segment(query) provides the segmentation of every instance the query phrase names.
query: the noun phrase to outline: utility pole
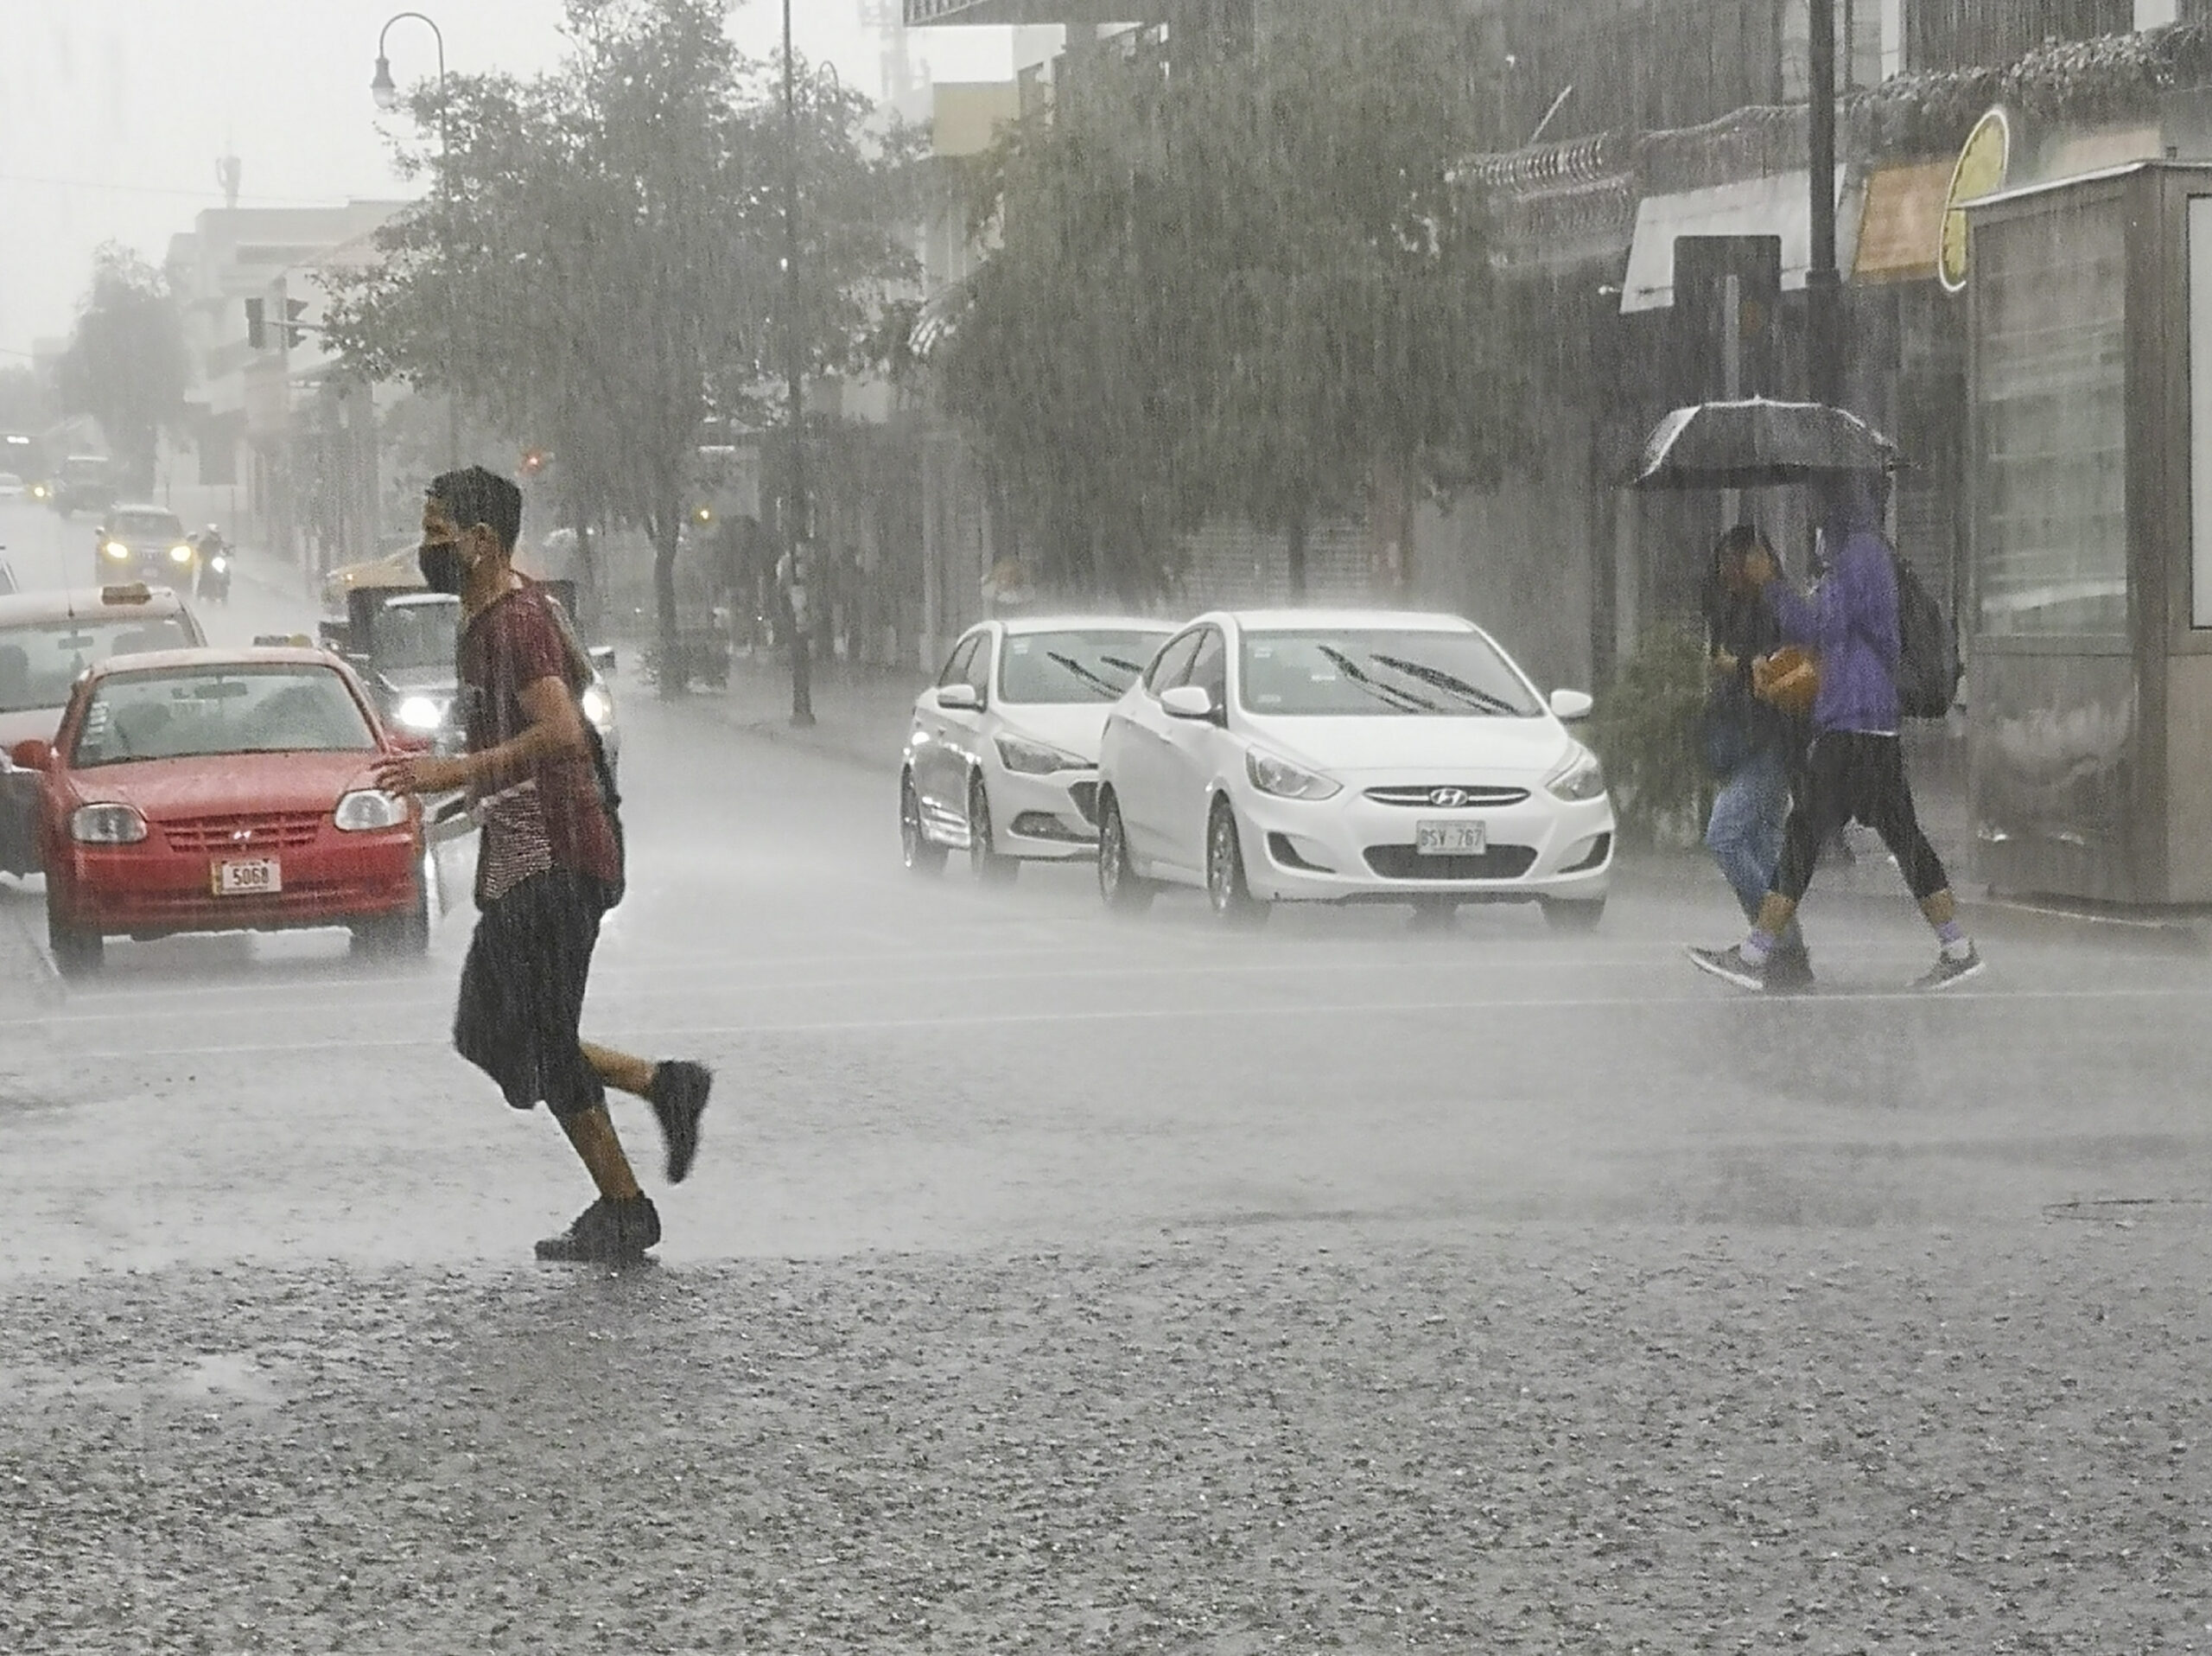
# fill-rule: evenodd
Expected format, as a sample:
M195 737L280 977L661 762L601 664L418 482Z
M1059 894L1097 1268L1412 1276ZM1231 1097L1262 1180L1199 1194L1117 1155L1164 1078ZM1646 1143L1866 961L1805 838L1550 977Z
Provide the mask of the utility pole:
M783 0L783 88L787 145L785 179L786 365L789 449L785 523L789 580L784 586L791 654L791 723L798 728L816 723L811 704L809 628L796 601L804 590L801 557L808 497L804 426L804 331L801 322L802 288L799 271L798 147L791 0Z
M1810 394L1816 402L1840 403L1844 394L1844 329L1836 247L1836 98L1835 0L1808 0L1810 247L1807 276L1808 362Z

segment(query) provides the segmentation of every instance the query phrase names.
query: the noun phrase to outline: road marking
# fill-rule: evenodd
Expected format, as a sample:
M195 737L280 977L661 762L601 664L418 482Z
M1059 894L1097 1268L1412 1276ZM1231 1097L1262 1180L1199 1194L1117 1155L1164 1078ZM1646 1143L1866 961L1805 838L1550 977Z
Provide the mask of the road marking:
M677 1024L632 1026L622 1032L626 1040L826 1035L1071 1024L1277 1018L1393 1017L1450 1013L1519 1016L1533 1012L1756 1005L1765 1003L1747 996L1732 1002L1705 994L1650 997L1569 997L1521 999L1349 1003L1071 1010L819 1021L798 1023ZM1904 1003L2013 1004L2031 1002L2097 1002L2202 1000L2208 991L2171 988L1991 991L1949 990L1938 996L1916 990L1836 991L1787 998L1799 1010ZM428 1038L340 1038L295 1042L255 1042L86 1050L67 1054L73 1060L124 1060L355 1051L397 1051L442 1048L444 1040Z

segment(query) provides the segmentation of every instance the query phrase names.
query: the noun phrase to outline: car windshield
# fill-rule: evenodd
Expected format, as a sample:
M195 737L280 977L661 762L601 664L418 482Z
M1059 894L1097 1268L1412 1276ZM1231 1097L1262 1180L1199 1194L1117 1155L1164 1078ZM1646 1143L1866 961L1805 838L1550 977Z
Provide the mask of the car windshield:
M389 605L375 615L370 635L370 650L377 666L385 671L454 667L460 606L455 602L415 602Z
M23 487L22 479L14 473L0 472L0 488L20 489Z
M124 540L175 542L183 540L184 532L181 519L173 513L153 512L127 512L116 514L108 525L111 538Z
M1478 634L1441 631L1347 629L1309 632L1273 631L1246 634L1243 646L1242 699L1247 711L1268 717L1343 717L1382 716L1532 717L1541 713L1541 704L1497 649Z
M1000 699L1016 705L1115 702L1140 675L1170 634L1162 630L1096 629L1011 634L1004 640L1000 669Z
M153 615L119 619L64 620L0 627L0 714L64 706L77 678L87 668L114 656L185 647L197 643L181 616Z
M113 675L99 682L88 707L70 761L79 768L141 761L282 751L370 751L375 748L373 733L358 703L335 672L316 667L237 665Z

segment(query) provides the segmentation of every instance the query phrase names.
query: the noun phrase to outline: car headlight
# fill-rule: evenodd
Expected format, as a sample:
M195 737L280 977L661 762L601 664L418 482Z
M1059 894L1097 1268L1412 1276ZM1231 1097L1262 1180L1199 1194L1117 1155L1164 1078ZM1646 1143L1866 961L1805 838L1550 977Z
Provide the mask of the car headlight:
M1001 762L1008 771L1022 774L1046 775L1065 769L1091 769L1091 762L1053 747L1003 733L995 740Z
M335 826L342 831L359 831L388 829L402 825L407 821L408 811L405 800L378 790L360 790L346 793L338 802L334 815Z
M400 703L394 716L397 722L406 729L420 732L435 731L444 722L444 716L437 703L429 697L417 695L407 697Z
M579 697L579 704L585 719L603 736L611 729L613 723L613 705L611 695L601 685L593 684L587 686Z
M111 540L105 543L101 549L104 554L110 558L118 560L125 560L130 556L130 550L125 545L118 541Z
M1601 762L1594 754L1577 744L1565 761L1546 780L1546 787L1554 797L1567 802L1581 802L1598 798L1605 792L1605 780Z
M1254 748L1247 753L1247 774L1253 786L1262 793L1278 798L1307 800L1324 800L1340 792L1342 785L1331 778L1273 755Z
M188 564L194 557L194 550L189 545L179 544L171 547L168 551L168 557L172 563L181 565Z
M219 574L226 572L229 567L229 558L225 555L218 553L210 559L210 567L213 571Z
M71 838L80 844L116 845L135 844L144 840L149 833L143 815L130 806L111 803L91 805L78 809L70 818Z

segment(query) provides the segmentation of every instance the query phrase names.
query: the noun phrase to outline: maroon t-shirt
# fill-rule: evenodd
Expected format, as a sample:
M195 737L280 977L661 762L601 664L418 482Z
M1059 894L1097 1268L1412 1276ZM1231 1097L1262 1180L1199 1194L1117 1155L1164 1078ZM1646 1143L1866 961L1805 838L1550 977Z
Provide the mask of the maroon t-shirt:
M620 857L590 755L581 754L535 767L528 774L502 787L473 791L471 800L484 826L476 891L480 902L493 901L531 875L558 868L615 883L621 878ZM575 695L588 686L588 666L573 646L552 600L536 583L526 583L499 599L468 621L460 639L458 666L469 751L483 752L518 736L531 723L519 697L524 687L549 678L561 679Z

